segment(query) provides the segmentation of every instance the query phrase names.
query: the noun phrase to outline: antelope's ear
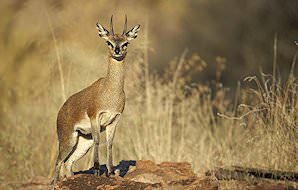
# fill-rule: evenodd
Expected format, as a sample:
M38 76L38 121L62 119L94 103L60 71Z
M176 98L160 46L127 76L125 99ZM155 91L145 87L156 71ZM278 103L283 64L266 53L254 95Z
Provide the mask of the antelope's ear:
M136 38L139 30L140 30L140 25L137 25L135 26L129 31L125 34L127 38L127 40L132 40Z
M104 39L108 39L109 33L110 32L103 27L103 26L98 23L96 25L97 30L98 28L98 33L100 37Z

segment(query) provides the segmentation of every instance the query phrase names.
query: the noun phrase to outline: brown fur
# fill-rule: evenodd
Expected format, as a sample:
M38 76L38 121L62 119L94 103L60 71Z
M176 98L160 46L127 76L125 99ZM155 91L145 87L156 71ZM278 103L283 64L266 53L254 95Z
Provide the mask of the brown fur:
M91 118L95 118L97 113L102 110L110 110L122 113L124 108L125 103L124 82L124 62L115 60L110 57L109 59L108 72L106 78L101 78L96 81L91 85L75 94L70 97L64 104L61 108L58 114L57 121L57 128L58 138L59 142L64 142L71 137L70 136L74 131L74 125L84 117L85 113Z

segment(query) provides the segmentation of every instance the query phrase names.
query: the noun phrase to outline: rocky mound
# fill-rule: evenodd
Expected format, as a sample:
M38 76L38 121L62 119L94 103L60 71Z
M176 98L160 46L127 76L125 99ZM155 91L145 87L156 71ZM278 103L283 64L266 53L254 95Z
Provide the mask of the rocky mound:
M252 176L248 178L253 179L252 183L247 181L248 177L243 175L242 173L236 175L237 179L235 178L234 173L220 171L220 173L214 172L207 172L199 177L193 172L190 163L165 162L158 164L151 161L139 161L121 161L115 168L115 175L108 177L106 175L107 170L105 166L101 166L100 170L101 176L95 176L93 168L89 170L77 172L76 175L64 179L56 184L55 190L140 190L159 190L163 189L180 190L208 190L229 189L260 190L279 190L296 189L296 185L290 186L283 181L277 181L259 180ZM26 190L51 189L50 180L45 178L38 177L26 183L22 183L19 187Z
M184 163L164 162L160 164L156 164L151 161L122 161L116 168L115 176L110 177L106 177L104 173L106 171L104 166L101 170L104 175L98 176L90 175L93 170L91 169L87 171L81 172L58 183L56 188L59 190L64 190L68 189L73 190L88 190L103 189L108 190L125 189L129 190L138 189L145 189L147 190L154 189L207 189L214 190L218 189L218 182L210 177L198 178L193 172L189 163Z

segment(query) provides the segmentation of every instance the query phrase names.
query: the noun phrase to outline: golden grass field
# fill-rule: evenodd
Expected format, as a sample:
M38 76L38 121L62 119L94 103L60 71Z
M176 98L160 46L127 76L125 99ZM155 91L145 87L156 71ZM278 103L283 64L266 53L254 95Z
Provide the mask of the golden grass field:
M113 10L116 15L115 25L117 31L121 29L124 19L124 15L127 11L130 28L133 24L140 23L142 27L139 36L129 47L126 62L125 92L127 97L125 111L117 129L114 145L114 163L126 159L147 159L157 161L186 161L191 163L195 172L199 173L218 166L240 166L291 171L298 172L297 148L298 144L298 107L297 52L298 48L293 41L288 41L293 47L290 64L280 63L278 58L279 44L278 37L270 39L270 61L266 67L273 67L270 72L259 71L260 66L253 65L254 74L243 76L237 80L230 82L235 86L227 86L222 83L222 78L229 78L229 73L237 72L224 56L215 56L213 62L204 59L204 55L194 52L191 48L183 47L182 51L178 51L161 66L156 66L157 57L163 55L163 49L152 47L156 45L159 38L153 31L157 30L156 20L151 19L149 6L159 13L162 9L167 14L186 14L179 4L170 9L166 3L160 3L155 7L146 1L142 1L136 5L137 9L133 12L132 1L127 2L122 8L115 3L110 3L106 0L94 3L49 1L1 1L1 24L0 59L0 83L1 87L0 110L0 189L9 187L10 183L27 180L33 176L45 176L52 177L57 152L56 117L59 109L66 98L104 76L106 71L106 44L98 38L95 26L98 16L106 27ZM75 168L81 169L91 164L86 156ZM209 80L193 80L206 72L213 73ZM102 136L102 148L103 156L101 162L105 162L104 136ZM279 66L286 72L279 73ZM176 35L182 35L183 28ZM174 30L175 26L169 25L170 29ZM106 14L102 12L111 9ZM147 17L142 12L150 14Z

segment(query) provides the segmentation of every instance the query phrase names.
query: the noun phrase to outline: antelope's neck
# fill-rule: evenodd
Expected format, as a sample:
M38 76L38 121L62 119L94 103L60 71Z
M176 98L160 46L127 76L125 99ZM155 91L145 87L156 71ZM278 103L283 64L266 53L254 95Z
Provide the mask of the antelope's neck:
M120 61L118 61L110 57L109 58L108 69L106 79L106 86L116 91L122 92L124 87L124 60Z

